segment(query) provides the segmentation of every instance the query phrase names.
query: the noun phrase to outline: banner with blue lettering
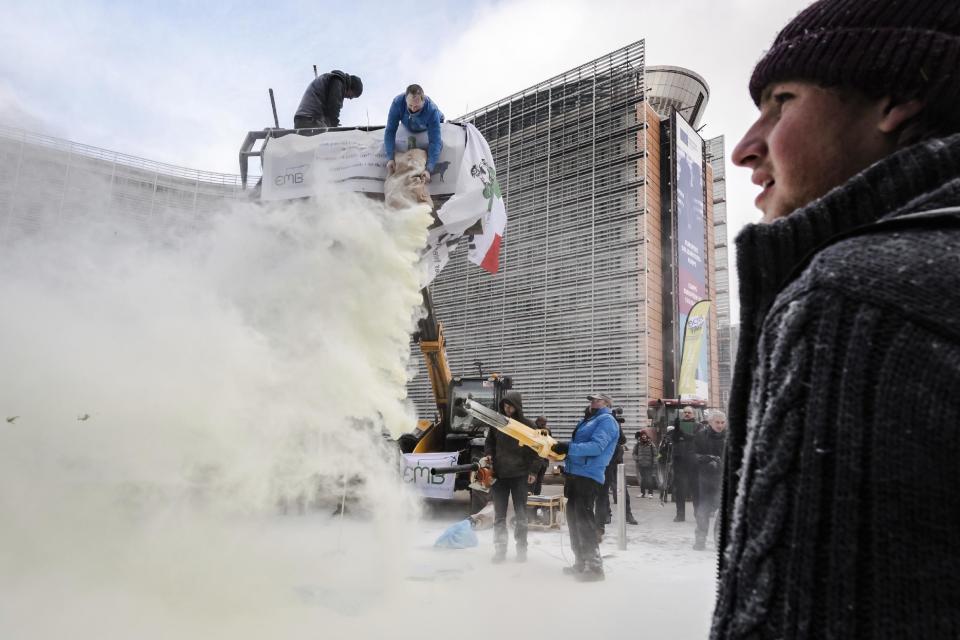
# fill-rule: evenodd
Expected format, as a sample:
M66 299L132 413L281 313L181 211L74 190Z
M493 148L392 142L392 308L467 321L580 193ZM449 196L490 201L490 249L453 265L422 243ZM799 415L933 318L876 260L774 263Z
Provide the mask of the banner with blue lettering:
M405 484L412 485L425 497L444 499L453 499L456 474L432 476L430 472L431 467L445 467L457 465L459 452L438 452L440 453L406 454L402 456L401 469L402 479Z
M383 194L387 160L384 149L382 131L343 130L326 132L313 136L289 135L269 140L262 151L263 175L261 200L270 201L316 196L331 192L348 191ZM463 127L450 123L443 123L441 127L443 147L427 190L434 196L447 195L455 192L465 145L465 136ZM410 134L401 125L395 152L407 151L410 137L415 139L417 148L427 148L427 133Z

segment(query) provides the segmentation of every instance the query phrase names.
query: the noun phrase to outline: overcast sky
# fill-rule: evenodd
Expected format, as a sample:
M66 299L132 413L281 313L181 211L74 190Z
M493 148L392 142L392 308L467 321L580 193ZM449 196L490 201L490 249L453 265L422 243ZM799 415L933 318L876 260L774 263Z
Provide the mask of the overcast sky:
M281 126L292 126L292 117L316 64L322 73L336 67L364 78L364 96L346 103L341 118L343 125L383 124L390 99L410 83L418 81L451 119L637 40L646 39L647 65L664 64L688 67L702 75L710 85L711 97L703 118L705 137L726 135L729 234L731 243L739 227L760 218L752 203L759 189L749 182L749 171L731 166L728 154L757 114L746 90L751 69L782 26L809 2L803 0L503 0L399 3L366 1L308 2L157 2L33 1L0 0L0 123L137 156L198 169L237 174L237 151L246 131L273 125L267 89L275 89Z

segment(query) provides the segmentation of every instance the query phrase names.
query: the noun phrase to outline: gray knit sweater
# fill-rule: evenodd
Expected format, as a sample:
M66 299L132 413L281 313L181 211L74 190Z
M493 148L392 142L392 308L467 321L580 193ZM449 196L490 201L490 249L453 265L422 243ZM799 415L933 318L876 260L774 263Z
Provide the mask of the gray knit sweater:
M960 135L919 144L882 160L815 202L772 224L748 226L737 238L741 304L741 337L731 394L721 527L721 559L712 638L960 638L960 482L960 229L948 225L859 235L825 247L796 275L804 257L834 235L877 220L935 208L960 205L960 139Z

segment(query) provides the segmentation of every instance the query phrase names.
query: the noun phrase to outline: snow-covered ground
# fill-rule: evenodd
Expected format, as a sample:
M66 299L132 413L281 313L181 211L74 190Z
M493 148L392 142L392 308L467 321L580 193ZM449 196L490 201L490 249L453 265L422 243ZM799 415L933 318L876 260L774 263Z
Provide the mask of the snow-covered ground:
M531 637L539 631L546 638L706 638L713 604L716 557L712 541L705 551L693 551L692 505L687 505L688 521L674 524L675 505L660 506L658 499L639 499L635 487L631 487L633 513L640 524L627 527L627 550L618 550L616 520L608 527L602 546L607 580L600 583L579 583L561 571L572 559L567 531L529 532L529 561L525 564L514 563L512 539L507 563L495 566L489 561L493 551L492 530L478 531L480 543L475 549L438 551L429 546L453 517L423 521L419 543L411 552L409 580L417 599L446 612L438 621L421 616L419 629L442 633L444 624L459 617L484 621L460 637L481 638L485 633L514 632L519 637ZM463 597L467 593L485 593L482 599ZM560 486L545 487L545 493L559 492Z
M0 637L22 639L87 638L221 638L235 640L259 638L551 638L703 638L707 634L714 589L714 550L692 551L693 522L673 523L674 505L660 506L657 500L634 498L634 513L641 524L628 527L628 550L617 549L615 522L602 545L607 579L599 583L580 583L561 572L571 557L566 531L530 532L529 562L516 564L512 539L507 563L492 565L492 530L479 531L479 547L460 550L439 550L432 545L441 532L465 513L457 505L435 510L409 527L399 523L394 533L363 513L339 519L325 512L298 516L273 516L200 530L197 522L171 522L144 535L163 536L162 541L138 540L136 557L119 548L113 558L84 554L96 543L61 532L67 560L54 563L26 557L39 568L30 577L1 575Z

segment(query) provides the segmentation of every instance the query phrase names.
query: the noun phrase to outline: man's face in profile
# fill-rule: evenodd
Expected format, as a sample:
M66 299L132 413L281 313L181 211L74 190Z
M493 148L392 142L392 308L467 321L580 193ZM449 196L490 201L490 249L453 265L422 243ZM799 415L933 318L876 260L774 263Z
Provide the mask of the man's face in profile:
M774 82L761 93L760 114L732 152L732 161L738 166L752 169L752 181L762 188L754 203L763 213L763 222L770 222L783 217L819 198L877 160L890 154L896 147L891 136L880 128L888 98L870 99L854 91L840 91L821 87L809 81Z

